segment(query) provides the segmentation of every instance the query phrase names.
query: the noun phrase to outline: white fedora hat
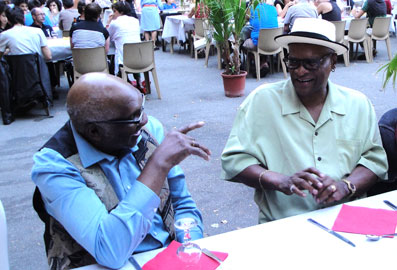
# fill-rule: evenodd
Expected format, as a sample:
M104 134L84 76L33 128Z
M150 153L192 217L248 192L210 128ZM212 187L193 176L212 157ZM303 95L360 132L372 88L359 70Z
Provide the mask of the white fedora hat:
M275 41L282 46L287 48L289 44L294 43L302 43L318 45L330 48L334 50L338 55L346 52L349 49L344 45L335 41L335 28L334 24L328 21L322 19L314 18L297 18L294 23L290 33L281 35L275 37Z

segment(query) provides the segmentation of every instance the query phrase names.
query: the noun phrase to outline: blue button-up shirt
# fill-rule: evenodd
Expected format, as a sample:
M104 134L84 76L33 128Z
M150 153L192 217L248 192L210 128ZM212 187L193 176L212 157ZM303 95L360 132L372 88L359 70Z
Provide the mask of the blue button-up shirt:
M99 264L114 268L118 268L122 266L133 252L141 252L169 245L169 235L165 228L160 215L156 211L161 199L151 189L136 179L141 172L132 154L128 154L120 158L106 154L96 149L81 136L77 132L72 126L73 133L82 164L86 168L95 164L99 164L107 178L113 187L120 201L116 208L109 213L94 191L86 186L85 181L75 167L59 153L49 148L44 148L34 155L34 165L32 169L32 179L40 190L47 212L62 224L71 236L79 243L96 259ZM202 238L203 234L202 219L201 214L187 189L184 173L179 166L175 166L169 171L168 178L176 219L184 217L193 217L199 221L199 226L190 232L193 239ZM160 122L153 117L149 117L149 121L146 127L160 144L164 137L163 127ZM183 232L177 230L177 241L183 241ZM133 153L138 150L137 145L131 149Z

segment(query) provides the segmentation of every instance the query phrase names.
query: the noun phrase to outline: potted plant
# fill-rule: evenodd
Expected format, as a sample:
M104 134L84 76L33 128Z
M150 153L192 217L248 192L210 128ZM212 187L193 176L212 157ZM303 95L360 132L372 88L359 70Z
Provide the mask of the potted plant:
M208 22L212 29L212 38L214 39L221 50L222 57L225 70L222 74L224 83L225 95L231 97L235 97L244 95L245 81L247 72L239 69L241 64L239 50L241 32L246 22L246 14L253 4L256 7L258 0L254 0L251 4L246 5L245 0L201 0L209 9Z
M396 54L391 61L382 66L378 71L379 72L383 70L384 74L383 83L383 88L384 90L386 86L390 80L391 79L393 79L393 88L395 88L396 79L397 73L397 54Z

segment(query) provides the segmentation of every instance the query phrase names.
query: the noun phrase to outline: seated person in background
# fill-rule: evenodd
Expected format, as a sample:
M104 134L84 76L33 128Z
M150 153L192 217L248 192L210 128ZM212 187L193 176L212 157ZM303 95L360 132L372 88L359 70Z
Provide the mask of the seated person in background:
M51 52L47 45L47 40L42 30L32 27L24 26L24 12L19 7L15 7L7 12L7 18L12 28L8 30L1 33L0 38L0 59L8 48L9 51L8 54L12 55L31 54L38 53L42 56L47 60L52 60Z
M289 8L284 19L284 33L289 33L292 28L294 21L298 18L317 18L318 16L316 8L311 4L310 0L296 0L294 5Z
M185 133L201 127L205 123L199 122L178 130L171 131L165 137L162 125L157 119L147 116L144 110L145 97L132 86L117 77L103 73L88 73L74 83L67 96L67 109L70 119L34 156L34 165L32 171L32 179L37 186L34 198L34 206L42 220L46 220L45 241L49 265L60 265L57 270L69 269L97 262L102 265L114 269L122 267L132 254L160 248L166 246L175 238L174 219L189 217L198 220L199 226L191 230L192 239L203 238L202 217L187 188L184 174L178 164L192 154L208 160L211 152ZM177 231L176 240L183 241L183 232Z
M54 27L58 27L59 25L59 20L60 12L62 9L62 3L58 0L48 0L46 4L46 6L49 10L49 17L51 22Z
M393 8L390 0L385 0L386 8L386 12L389 16L390 15L392 14L392 10Z
M40 8L34 8L31 12L33 20L33 24L29 26L39 28L43 31L44 34L47 38L54 37L55 33L52 28L53 27L44 24L44 20L45 14Z
M128 3L119 1L112 5L113 15L109 18L110 24L108 22L108 29L110 41L114 42L116 50L115 57L115 74L117 75L119 71L119 65L123 65L123 47L125 43L136 43L141 42L140 33L140 29L139 20L126 14L130 14L130 7ZM134 77L137 83L137 88L140 89L140 77L138 72Z
M22 9L24 13L24 14L28 14L30 12L28 6L28 0L16 0L14 1L13 2L15 7L18 7Z
M338 203L346 202L357 197L364 196L368 189L379 180L385 179L387 168L386 155L380 138L375 111L369 99L360 92L334 84L329 79L330 72L336 68L337 55L347 51L347 47L335 41L335 25L325 20L309 18L299 18L295 22L290 34L280 35L274 39L282 46L289 48L289 54L285 59L286 65L290 73L290 79L261 86L251 93L238 109L235 121L221 158L223 171L222 178L231 181L243 183L255 189L255 201L259 208L259 224L319 209Z
M328 21L341 21L341 11L339 7L336 2L337 1L331 0L314 0L314 5L316 6L318 15L321 15L321 18Z
M93 48L100 47L104 46L107 54L109 47L109 34L107 30L98 20L100 15L102 11L99 5L95 3L90 3L85 7L84 12L85 20L76 23L72 25L70 32L70 38L71 48Z
M351 14L356 18L361 18L366 12L368 19L369 27L372 28L373 26L374 19L377 17L385 17L387 11L386 4L384 0L365 0L363 6L360 10L354 9L353 10ZM373 56L376 56L376 41L374 38L373 43ZM371 31L370 29L368 34L371 34L372 29Z
M375 195L397 189L397 108L395 108L390 110L383 114L379 121L379 126L382 143L387 155L387 159L389 167L388 170L388 182L379 182L373 187L369 190L368 195Z
M28 5L30 11L31 11L35 8L40 8L45 14L45 10L42 8L41 7L42 5L40 1L38 0L29 0ZM33 20L31 12L27 13L25 13L25 24L26 26L30 26L33 24ZM52 27L53 26L50 19L48 15L46 13L44 21L43 25L44 24Z
M165 4L163 4L163 8L164 10L169 9L176 9L177 7L175 3L174 4L174 0L165 0Z
M387 13L387 11L386 4L384 0L365 0L363 5L361 9L360 10L354 9L352 11L352 15L356 18L360 18L366 13L368 18L368 22L371 29L372 28L375 17L385 17Z
M0 2L0 33L4 31L9 29L10 27L10 25L9 25L6 13L7 13L9 9L8 5L4 2Z
M275 0L274 3L274 5L276 8L278 16L283 19L285 16L289 7L295 4L295 2L291 0L284 0L286 1L280 0Z
M260 29L276 28L278 27L277 12L276 8L273 6L265 3L261 3L257 5L257 6L254 12L253 6L250 11L250 19L249 21L252 28L251 34L249 38L243 42L243 47L250 50L256 50L257 46ZM261 63L260 65L261 69L265 67L268 69L268 65L266 57L261 56ZM251 64L251 58L252 54L248 54L247 64Z
M59 17L59 27L61 30L65 30L69 31L71 27L73 22L79 15L78 11L74 6L73 0L63 0L63 2L64 10L61 11Z

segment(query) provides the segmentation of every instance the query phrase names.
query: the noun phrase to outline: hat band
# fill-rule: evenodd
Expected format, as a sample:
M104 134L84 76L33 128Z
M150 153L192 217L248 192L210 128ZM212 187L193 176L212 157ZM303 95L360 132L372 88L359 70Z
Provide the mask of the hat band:
M296 32L291 32L290 35L305 37L311 38L320 39L327 41L332 41L329 38L321 34L311 32L299 31L294 31Z

